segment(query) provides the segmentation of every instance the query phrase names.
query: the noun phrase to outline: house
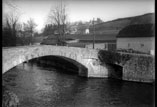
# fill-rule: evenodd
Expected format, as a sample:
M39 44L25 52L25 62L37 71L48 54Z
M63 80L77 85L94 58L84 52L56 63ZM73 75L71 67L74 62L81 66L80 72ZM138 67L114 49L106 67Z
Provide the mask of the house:
M130 49L132 50L141 52L155 54L153 53L155 49L155 37L154 24L137 24L135 25L130 25L122 29L117 36L117 50L122 49Z
M85 34L89 34L89 29L87 27L85 30Z

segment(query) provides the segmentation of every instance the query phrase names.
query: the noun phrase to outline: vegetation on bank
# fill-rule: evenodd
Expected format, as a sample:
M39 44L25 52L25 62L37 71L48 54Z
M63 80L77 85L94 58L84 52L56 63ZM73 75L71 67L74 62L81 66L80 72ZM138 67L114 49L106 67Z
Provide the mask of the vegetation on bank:
M117 64L115 63L122 65L124 64L129 60L134 57L135 58L136 56L138 60L138 64L146 66L148 66L148 65L153 63L154 59L155 58L149 55L143 54L139 54L125 53L119 53L115 51L113 52L114 51L99 50L98 54L99 60L100 58L101 63L106 63Z
M130 59L131 59L132 55L126 54L122 55L122 54L116 52L103 50L99 50L98 55L99 60L100 58L101 63L105 63L116 64L114 63L121 64L119 63L123 64Z

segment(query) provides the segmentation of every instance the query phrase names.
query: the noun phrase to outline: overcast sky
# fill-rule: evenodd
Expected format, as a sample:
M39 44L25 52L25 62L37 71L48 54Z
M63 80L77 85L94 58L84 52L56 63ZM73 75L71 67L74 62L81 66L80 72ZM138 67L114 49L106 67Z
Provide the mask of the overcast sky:
M94 18L100 18L104 21L107 21L119 18L127 17L132 16L141 15L147 13L153 13L154 11L154 0L98 0L100 1L94 0L85 0L64 0L64 2L63 2L66 6L67 7L68 19L70 22L79 21L88 21ZM16 7L17 7L21 14L20 21L21 22L26 22L29 18L33 18L34 20L37 24L37 30L41 30L43 28L47 18L49 12L51 7L54 7L61 3L60 2L60 1L51 0L4 0L3 3L3 9L5 12L9 11L8 5L7 7L4 3L4 1L12 1L11 3Z

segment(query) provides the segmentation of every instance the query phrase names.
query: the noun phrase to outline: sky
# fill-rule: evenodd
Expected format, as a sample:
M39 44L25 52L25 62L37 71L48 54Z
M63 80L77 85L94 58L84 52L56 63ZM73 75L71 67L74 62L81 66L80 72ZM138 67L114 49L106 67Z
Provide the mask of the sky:
M93 19L94 18L100 18L104 21L108 21L113 20L119 18L134 16L141 15L147 13L153 13L155 10L155 4L154 0L62 0L62 3L66 5L66 11L68 14L68 20L69 22L82 21L88 21ZM36 0L3 0L3 11L6 12L12 11L14 10L7 5L6 6L6 2L9 3L13 4L17 9L16 10L20 12L20 16L19 21L22 22L27 22L30 18L34 19L34 20L37 25L36 30L40 32L42 28L43 28L47 21L47 18L51 8L54 8L61 3L61 0Z

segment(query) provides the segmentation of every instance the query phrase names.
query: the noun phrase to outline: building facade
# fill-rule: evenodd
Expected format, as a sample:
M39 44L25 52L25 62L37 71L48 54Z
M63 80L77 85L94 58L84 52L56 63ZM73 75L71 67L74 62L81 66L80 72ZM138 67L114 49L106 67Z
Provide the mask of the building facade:
M141 52L152 54L154 54L155 46L155 39L154 28L153 24L144 24L142 25L131 25L125 28L120 31L117 37L117 48L118 50L123 49L131 49L136 51Z
M141 51L142 52L149 53L154 50L155 50L155 37L139 37L133 38L127 37L125 38L117 38L117 49L132 49L136 51Z
M99 49L111 51L115 51L116 49L116 43L95 43L94 45L94 49ZM91 43L92 44L87 44L86 43L85 48L89 48L92 49L93 48L93 44Z

